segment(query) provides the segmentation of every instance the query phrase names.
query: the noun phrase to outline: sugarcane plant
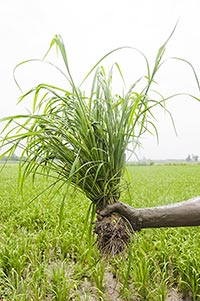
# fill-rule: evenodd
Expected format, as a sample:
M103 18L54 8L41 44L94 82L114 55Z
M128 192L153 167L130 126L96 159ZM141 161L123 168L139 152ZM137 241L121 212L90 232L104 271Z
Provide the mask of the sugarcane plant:
M11 156L18 148L22 149L21 158L19 165L22 185L29 174L34 176L45 174L54 179L48 187L60 187L67 184L67 188L74 187L82 192L91 202L89 209L91 216L91 224L95 220L95 215L109 205L119 202L121 193L124 187L124 173L126 165L126 158L127 150L135 152L142 136L147 132L157 134L153 112L156 105L166 110L165 99L160 93L152 92L156 74L164 62L163 57L167 44L173 33L175 28L169 38L158 50L152 70L145 55L137 49L129 47L121 47L113 50L100 59L88 73L80 85L76 85L70 71L66 49L61 36L55 35L45 56L44 61L52 47L56 46L62 57L66 72L56 67L66 78L68 89L62 88L48 84L39 84L20 97L20 102L31 95L33 99L32 113L7 117L0 120L5 123L2 133L1 145L4 150L1 156ZM102 254L116 254L124 250L129 243L133 230L130 224L126 219L115 214L112 214L101 220L97 220L94 229L97 235L97 245ZM113 64L108 72L102 64L103 60L114 53L125 48L129 48L139 53L145 61L147 73L135 82L125 91L124 85L121 94L113 92L112 84L114 73L118 72L123 86L124 78L118 63ZM88 94L82 88L88 78L92 78L90 90ZM17 67L22 65L27 62L20 63ZM196 78L196 73L192 67L194 73Z

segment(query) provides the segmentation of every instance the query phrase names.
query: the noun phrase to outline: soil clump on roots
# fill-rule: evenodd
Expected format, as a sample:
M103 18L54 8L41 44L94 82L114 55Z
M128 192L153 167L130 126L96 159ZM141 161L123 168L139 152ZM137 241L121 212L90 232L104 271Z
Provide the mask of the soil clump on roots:
M112 215L104 217L102 220L97 220L96 223L95 228L95 232L97 235L97 244L99 252L103 255L107 257L110 256L114 256L126 250L129 243L130 243L131 237L133 234L133 230L127 220L117 215L112 214Z

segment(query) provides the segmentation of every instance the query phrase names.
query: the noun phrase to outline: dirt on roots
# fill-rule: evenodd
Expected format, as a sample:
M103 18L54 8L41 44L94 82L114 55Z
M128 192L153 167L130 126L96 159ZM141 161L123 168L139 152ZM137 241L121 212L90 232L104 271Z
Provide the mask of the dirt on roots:
M95 227L95 232L97 235L97 244L99 251L102 255L109 256L114 256L126 250L131 238L133 235L133 230L127 220L117 215L112 214L112 215L104 217L102 220L97 220Z

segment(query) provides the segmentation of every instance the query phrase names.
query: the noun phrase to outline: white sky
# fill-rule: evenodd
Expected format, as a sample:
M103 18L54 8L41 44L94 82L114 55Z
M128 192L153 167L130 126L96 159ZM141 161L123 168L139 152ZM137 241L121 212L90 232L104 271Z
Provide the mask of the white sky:
M1 87L0 116L12 115L24 111L24 107L29 107L27 103L15 106L20 93L13 80L12 73L16 64L30 58L42 58L55 34L61 34L67 47L69 62L77 85L93 64L108 51L116 47L127 45L136 47L143 51L152 63L158 49L168 36L178 19L179 23L175 33L167 48L166 56L177 56L189 60L194 66L200 79L200 1L196 0L119 0L103 0L99 1L91 0L33 0L0 0L0 35L1 39L0 58L0 83ZM169 117L161 112L157 114L160 142L158 147L155 137L147 136L143 141L143 149L139 152L139 156L153 159L176 158L185 158L189 154L200 154L200 103L186 97L180 97L168 103L168 107L174 117L178 134L178 138L174 132ZM158 78L160 86L159 90L166 95L176 92L188 92L200 97L200 93L196 87L193 75L188 67L176 62L170 62L163 70ZM48 82L63 85L63 78L48 67L37 64L31 64L17 70L17 77L24 91L41 82ZM138 75L145 75L144 65L136 54L123 51L113 59L119 61L128 83L134 82Z

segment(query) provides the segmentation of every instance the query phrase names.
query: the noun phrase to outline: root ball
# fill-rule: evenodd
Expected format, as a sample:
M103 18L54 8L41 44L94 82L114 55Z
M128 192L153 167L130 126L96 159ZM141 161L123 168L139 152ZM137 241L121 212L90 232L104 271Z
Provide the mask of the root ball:
M112 214L112 215L105 217L100 221L99 220L96 222L95 231L96 235L97 233L97 245L99 250L102 255L109 256L114 256L126 250L127 247L133 234L133 231L128 223L125 219L119 216Z

